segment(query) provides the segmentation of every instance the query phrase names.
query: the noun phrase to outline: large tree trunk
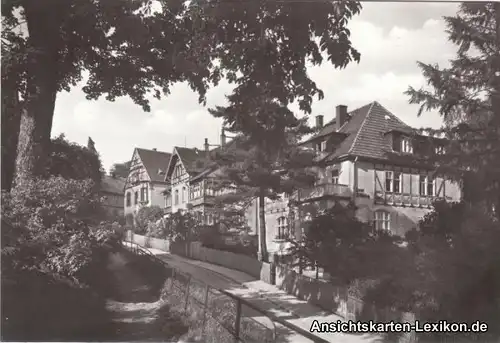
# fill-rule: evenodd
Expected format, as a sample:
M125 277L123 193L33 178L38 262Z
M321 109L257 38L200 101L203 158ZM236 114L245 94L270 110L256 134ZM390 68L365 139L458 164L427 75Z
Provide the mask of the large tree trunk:
M1 144L2 148L1 155L1 184L2 190L10 191L12 184L14 175L16 155L18 141L20 122L20 114L19 97L16 82L11 82L7 81L2 83L2 89L1 128Z
M262 191L258 198L259 216L259 230L258 239L259 243L258 260L267 262L268 258L268 255L266 239L266 232L265 209L265 198Z
M48 11L53 6L45 6L45 2L27 0L24 4L29 35L29 45L33 52L29 56L27 91L24 108L21 115L20 127L16 163L16 177L15 182L16 186L20 186L27 181L42 173L44 161L48 151L58 84L58 54L60 42L58 20Z

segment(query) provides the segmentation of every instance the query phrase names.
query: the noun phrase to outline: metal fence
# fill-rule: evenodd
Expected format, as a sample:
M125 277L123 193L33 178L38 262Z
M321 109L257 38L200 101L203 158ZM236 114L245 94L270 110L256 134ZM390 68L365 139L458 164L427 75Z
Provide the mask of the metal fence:
M190 275L172 268L172 275L168 282L168 301L170 305L177 309L181 308L183 312L189 315L193 323L199 330L199 334L204 342L243 342L248 343L252 342L259 343L276 342L276 328L273 321L268 318L265 314L254 308L250 307L240 299L223 291L214 288L194 278Z
M169 265L156 257L148 250L135 243L126 241L122 244L133 253L147 256L156 262L160 262L166 265L172 272L166 284L164 295L172 309L182 312L188 319L191 331L205 342L222 343L228 342L255 343L273 343L277 341L277 332L275 322L269 315L254 305L238 297L223 290L217 289Z

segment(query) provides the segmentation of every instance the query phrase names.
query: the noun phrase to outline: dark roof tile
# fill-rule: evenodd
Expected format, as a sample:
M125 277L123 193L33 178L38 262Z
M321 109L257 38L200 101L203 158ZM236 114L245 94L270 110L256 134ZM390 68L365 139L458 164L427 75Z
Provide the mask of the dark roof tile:
M172 154L160 151L144 149L140 148L136 148L136 149L143 164L146 169L151 181L156 182L164 182L164 176L170 160L171 155ZM160 170L164 173L159 173Z
M344 155L350 155L378 159L387 159L386 153L392 150L388 140L385 139L384 134L389 131L394 130L406 132L410 131L411 127L407 125L381 105L376 101L350 112L350 119L339 131L349 135L343 140L335 151L326 158L327 162Z

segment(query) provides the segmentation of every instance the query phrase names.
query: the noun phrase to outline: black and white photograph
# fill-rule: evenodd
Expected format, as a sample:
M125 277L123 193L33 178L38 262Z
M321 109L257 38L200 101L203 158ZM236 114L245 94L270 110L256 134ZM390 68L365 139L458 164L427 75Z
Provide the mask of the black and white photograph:
M305 0L2 0L1 51L1 341L24 342L325 343L500 343L500 2Z

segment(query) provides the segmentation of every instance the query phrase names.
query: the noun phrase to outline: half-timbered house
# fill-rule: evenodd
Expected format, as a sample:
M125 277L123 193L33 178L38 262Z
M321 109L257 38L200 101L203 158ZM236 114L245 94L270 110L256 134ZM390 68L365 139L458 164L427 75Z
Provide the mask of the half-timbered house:
M124 212L125 216L132 214L135 215L141 206L156 206L165 207L165 199L163 193L167 188L168 184L165 180L165 174L172 154L161 151L136 148L132 156L129 174L126 180L124 190Z
M298 190L291 198L285 197L280 201L267 203L266 208L267 240L270 251L282 249L285 238L299 236L303 229L304 218L308 215L296 207L290 207L290 198L297 204L314 203L320 208L325 208L331 205L332 201L354 201L358 208L358 216L361 220L374 222L376 228L401 235L416 226L417 222L432 209L432 204L435 200L458 201L461 197L461 187L443 175L436 175L432 166L424 163L422 157L426 155L444 153L445 141L440 138L422 136L376 101L350 112L343 105L337 106L333 120L324 125L322 116L315 117L319 132L302 144L316 151L319 160L325 161L325 167L318 170L318 181L314 188Z

